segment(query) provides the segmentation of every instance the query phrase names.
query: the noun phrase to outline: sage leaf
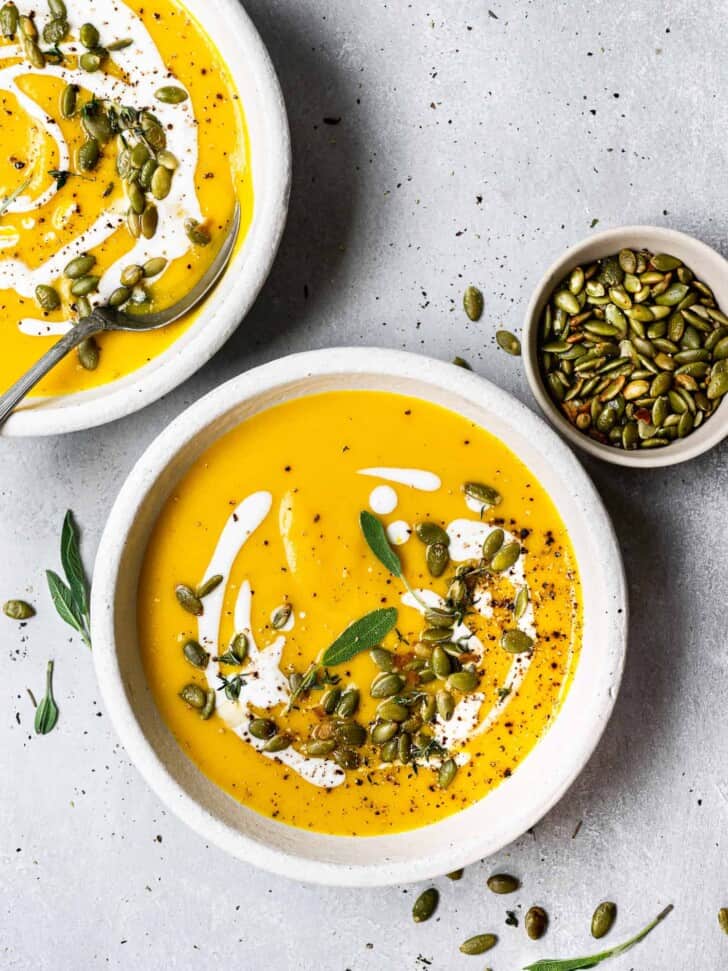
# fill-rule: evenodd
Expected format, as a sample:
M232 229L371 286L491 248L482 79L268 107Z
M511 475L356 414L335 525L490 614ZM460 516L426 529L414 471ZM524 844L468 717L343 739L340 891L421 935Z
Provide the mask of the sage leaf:
M58 707L53 696L52 681L54 662L50 659L47 664L46 679L46 690L45 695L36 709L34 726L36 734L44 735L52 731L58 721L59 713Z
M4 215L5 213L20 195L27 189L31 182L33 177L32 172L18 187L0 202L0 216Z
M83 633L84 629L82 619L78 612L71 590L61 578L52 570L46 570L46 576L53 603L61 619L76 630Z
M88 584L80 555L78 531L71 511L68 510L64 519L61 537L61 562L74 600L82 616L88 614Z
M402 578L402 567L401 562L389 543L384 527L380 520L369 512L365 510L360 513L360 524L365 540L373 553L391 574L398 578Z
M568 959L543 959L525 967L522 971L579 971L595 967L606 959L620 955L644 939L673 909L673 905L669 905L649 924L641 931L633 937L621 944L593 955L585 957Z
M348 661L362 651L370 649L378 645L381 641L392 629L397 621L397 611L395 607L377 609L367 614L347 627L335 640L324 653L321 663L326 666L334 666Z

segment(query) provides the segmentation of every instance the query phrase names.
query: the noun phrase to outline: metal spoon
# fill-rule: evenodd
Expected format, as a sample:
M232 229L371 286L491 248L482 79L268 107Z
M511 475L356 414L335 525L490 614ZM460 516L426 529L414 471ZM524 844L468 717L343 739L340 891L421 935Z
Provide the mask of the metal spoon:
M161 328L181 317L196 306L219 278L229 261L236 240L240 222L240 205L236 203L226 236L213 262L197 283L180 301L161 311L147 314L131 315L107 306L96 307L90 315L82 318L55 344L47 351L29 371L0 396L0 426L4 422L17 404L67 353L76 347L84 340L102 331L125 331L142 332Z

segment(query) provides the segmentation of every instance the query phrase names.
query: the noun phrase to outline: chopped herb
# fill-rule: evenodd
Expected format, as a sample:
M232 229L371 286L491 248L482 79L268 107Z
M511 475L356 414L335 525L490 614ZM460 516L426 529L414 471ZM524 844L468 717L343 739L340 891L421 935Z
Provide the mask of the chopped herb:
M70 176L75 174L69 171L53 169L54 170L49 170L48 174L53 178L56 184L56 191L60 191L66 184Z

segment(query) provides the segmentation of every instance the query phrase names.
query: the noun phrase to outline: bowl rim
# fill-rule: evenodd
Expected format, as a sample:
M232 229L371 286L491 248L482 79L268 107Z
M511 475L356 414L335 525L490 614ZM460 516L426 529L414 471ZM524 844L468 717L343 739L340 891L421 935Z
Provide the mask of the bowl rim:
M283 94L271 59L261 37L240 0L205 0L205 4L216 7L228 30L239 40L239 50L245 54L246 68L253 79L258 114L266 120L259 147L251 144L251 160L255 151L264 158L264 163L250 162L252 168L265 164L267 191L254 197L254 218L247 236L223 278L210 295L199 318L166 349L136 370L98 387L68 394L27 399L0 427L0 437L46 436L88 429L122 418L147 406L171 391L199 370L221 347L238 327L250 309L270 272L284 230L290 193L292 160L290 132ZM189 9L207 31L209 26L193 2ZM235 82L236 66L223 56ZM227 277L230 289L221 289Z
M612 523L591 480L568 446L538 416L510 394L485 379L444 362L403 351L364 347L346 347L309 351L274 360L225 382L185 410L149 445L124 482L112 508L98 548L93 579L91 603L93 658L103 704L132 762L163 803L197 833L235 857L282 876L313 883L344 886L381 886L430 878L471 863L506 846L541 819L565 793L588 762L605 729L616 700L625 662L628 612L624 567ZM599 538L603 555L600 564L612 579L614 605L602 620L609 632L604 650L610 662L608 681L599 697L590 698L588 730L577 741L578 751L567 766L554 770L528 811L507 820L495 841L486 834L459 856L456 846L437 855L365 865L312 859L261 842L230 827L185 790L172 775L143 732L127 694L117 654L115 628L115 594L128 533L146 497L168 464L213 423L248 401L265 394L265 408L275 404L274 393L296 381L324 376L345 378L375 375L427 383L434 394L439 390L451 391L456 383L457 395L482 407L498 405L530 440L547 440L550 461L561 463L574 495L581 489L581 505L589 508L589 529ZM315 838L318 834L280 825ZM416 828L402 835L423 832ZM335 841L349 837L327 837Z
M728 435L728 408L724 409L722 419L718 420L717 411L703 427L706 434L697 440L694 433L661 449L628 452L596 441L573 427L555 405L543 384L535 350L536 336L541 310L554 285L574 266L581 262L580 257L584 250L596 246L606 246L612 252L622 248L633 236L643 240L646 236L666 242L665 251L672 244L694 250L697 256L722 266L723 275L728 278L728 260L710 245L687 233L666 227L651 225L626 225L612 228L587 236L564 251L545 271L534 288L525 313L522 344L525 372L531 391L545 416L569 442L591 455L617 465L634 468L655 468L675 465L697 457L716 445Z

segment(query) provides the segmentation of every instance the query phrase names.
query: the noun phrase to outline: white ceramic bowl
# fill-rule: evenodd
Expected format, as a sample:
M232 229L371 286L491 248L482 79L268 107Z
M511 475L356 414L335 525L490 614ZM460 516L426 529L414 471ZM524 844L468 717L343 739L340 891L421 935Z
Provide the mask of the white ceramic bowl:
M498 387L453 365L402 352L367 348L343 348L292 355L238 376L198 401L161 433L135 466L112 508L97 555L91 608L94 661L105 706L133 762L168 807L202 836L237 857L294 879L341 885L379 885L421 879L451 871L497 851L538 821L566 791L590 756L605 727L615 701L624 662L627 612L623 567L613 529L597 493L576 458L540 418ZM157 712L138 653L136 599L139 572L150 531L170 491L195 459L224 433L248 417L278 402L313 393L352 387L399 392L434 402L466 416L506 442L536 475L551 495L570 533L580 568L584 599L584 643L573 684L556 722L509 779L478 803L443 821L399 835L361 838L326 836L283 825L238 804L200 773L179 747Z
M724 402L701 427L686 437L660 449L627 451L599 443L577 429L567 420L548 394L541 376L536 352L538 328L544 308L553 290L574 266L587 264L625 248L639 249L646 248L655 253L665 252L680 258L700 279L710 286L720 307L725 311L728 306L728 261L708 245L684 233L658 226L629 226L608 230L591 236L567 250L546 272L535 289L527 309L523 332L523 355L526 373L532 392L547 417L570 442L594 456L619 465L644 468L674 465L695 457L710 449L728 435L728 407Z
M240 95L247 122L254 189L254 216L246 239L195 322L161 354L136 371L99 388L63 396L26 399L0 429L2 435L22 436L58 434L96 426L120 418L149 404L179 385L209 360L235 330L251 306L271 269L285 223L291 179L291 154L288 124L281 90L266 48L239 0L183 0L217 45Z

